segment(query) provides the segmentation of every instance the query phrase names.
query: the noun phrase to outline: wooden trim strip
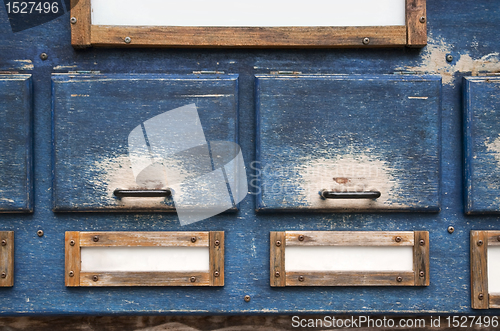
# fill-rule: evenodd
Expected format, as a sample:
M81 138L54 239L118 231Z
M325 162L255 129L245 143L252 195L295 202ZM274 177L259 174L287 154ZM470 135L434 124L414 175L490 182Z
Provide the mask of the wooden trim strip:
M98 272L94 273L90 272L82 272L80 275L80 286L108 286L112 287L117 286L211 286L211 280L208 272L201 272L197 271L195 272Z
M209 233L210 239L209 253L210 265L210 271L209 271L211 279L210 286L224 286L224 231L212 231Z
M488 243L489 246L500 246L500 231L487 231Z
M414 246L414 232L393 232L371 231L286 231L286 246ZM398 236L401 240L399 242Z
M417 231L415 232L414 257L413 255L414 264L415 286L430 286L430 272L429 243L429 231Z
M486 231L471 231L470 236L470 260L471 282L471 304L473 309L488 309L489 304L488 293L487 257L487 241L488 236Z
M489 308L494 309L500 309L500 294L489 294Z
M0 287L12 287L14 284L14 249L15 245L14 238L14 231L0 231L0 243L1 241L0 250Z
M285 249L286 245L285 238L285 232L271 232L270 235L270 287L284 287L286 284L285 261Z
M406 15L407 37L407 45L410 47L422 47L427 45L427 23L426 4L426 0L406 0Z
M76 231L71 232L66 232L65 235L65 285L69 287L76 287L80 286L81 255L80 242L80 232Z
M93 46L154 47L312 47L316 48L327 47L372 47L403 46L407 45L407 26L351 27L193 27L143 26L107 26L91 25L90 42ZM74 46L88 46L87 40L76 36L72 40ZM369 38L369 43L363 43L364 38ZM130 38L129 43L125 42L126 36Z
M80 232L80 245L83 247L101 247L106 246L110 247L117 246L121 247L125 246L129 247L136 246L145 246L149 247L154 246L169 247L167 246L194 247L209 247L209 232ZM94 239L97 235L97 241ZM194 237L196 240L192 241Z
M286 286L414 286L414 273L406 271L407 272L305 272L296 271L292 272L286 272Z
M91 46L91 0L71 0L71 18L75 18L77 22L71 23L71 43L74 48L85 48Z

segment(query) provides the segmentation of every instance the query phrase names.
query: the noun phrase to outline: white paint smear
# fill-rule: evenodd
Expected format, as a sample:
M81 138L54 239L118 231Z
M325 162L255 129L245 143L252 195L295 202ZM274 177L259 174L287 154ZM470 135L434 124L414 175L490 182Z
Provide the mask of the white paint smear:
M172 1L166 0L144 0L140 2L129 0L92 0L92 25L152 26L168 26L261 27L300 26L386 26L405 25L405 0L310 0L306 2L297 0L290 0L286 2L275 0L254 0L250 1L216 0L211 1L197 0Z
M500 136L499 136L490 143L486 142L485 143L486 146L488 151L494 153L494 156L497 161L500 162Z
M413 247L409 246L399 247L388 247L330 246L305 247L291 246L285 248L285 270L288 271L413 271Z

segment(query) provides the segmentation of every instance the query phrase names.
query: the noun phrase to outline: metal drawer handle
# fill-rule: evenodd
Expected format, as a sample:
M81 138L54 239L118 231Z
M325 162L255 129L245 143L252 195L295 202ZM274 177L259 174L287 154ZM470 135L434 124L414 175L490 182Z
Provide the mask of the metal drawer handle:
M321 192L321 196L326 199L376 199L380 197L381 196L381 192L377 191L366 191L356 192L357 191L350 192L344 192L334 191L322 190Z
M172 193L170 189L156 190L131 190L117 189L114 191L114 195L119 198L126 197L166 197L171 196Z

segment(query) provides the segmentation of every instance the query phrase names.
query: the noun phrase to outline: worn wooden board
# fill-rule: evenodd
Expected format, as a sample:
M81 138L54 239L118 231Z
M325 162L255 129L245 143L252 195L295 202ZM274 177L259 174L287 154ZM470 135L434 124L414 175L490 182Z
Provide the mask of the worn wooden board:
M471 214L500 213L500 123L498 119L500 115L500 77L464 77L464 128L465 142L464 146L465 166L465 213Z
M14 269L14 231L0 231L0 287L13 287L14 283L15 274Z
M33 178L32 143L33 136L32 129L33 125L32 120L32 80L31 75L5 74L0 74L0 213L11 212L33 212Z
M257 159L260 176L259 193L257 197L257 210L265 211L440 211L440 199L441 78L436 76L413 76L299 75L281 76L266 75L256 77ZM323 190L344 191L378 191L382 195L377 199L324 199L318 192Z

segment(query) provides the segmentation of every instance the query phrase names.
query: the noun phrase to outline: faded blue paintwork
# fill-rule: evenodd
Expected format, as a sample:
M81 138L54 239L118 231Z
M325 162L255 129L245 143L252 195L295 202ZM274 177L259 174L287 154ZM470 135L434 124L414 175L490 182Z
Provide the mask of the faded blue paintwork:
M464 122L465 130L465 211L470 214L493 213L500 213L500 77L464 77L464 110L465 118Z
M15 230L15 287L0 289L0 310L4 315L47 314L197 314L290 313L305 312L328 313L411 313L475 313L470 307L469 230L500 230L499 217L491 215L469 216L464 215L463 191L462 114L462 77L500 70L497 53L500 47L500 9L496 0L458 1L428 0L427 5L429 45L422 49L273 49L116 49L96 48L75 51L70 45L69 14L43 25L13 35L10 29L5 11L0 9L0 70L14 70L33 75L34 97L34 118L35 208L33 214L0 214L0 230ZM256 123L254 89L255 75L269 74L271 70L300 71L306 74L358 74L379 75L402 71L442 75L443 80L442 99L442 209L440 213L255 213L255 200L251 195L243 201L237 214L228 213L185 227L179 225L174 213L56 213L52 212L51 175L51 73L65 73L70 70L99 70L103 73L163 73L184 75L201 70L216 70L239 75L239 140L246 162L249 179L254 179L255 171L250 163L255 160ZM64 283L64 232L69 230L132 231L225 230L226 243L226 281L224 288L65 288ZM430 286L414 288L353 287L291 288L269 288L269 231L300 230L426 230L430 232ZM451 224L457 229L452 235L446 231ZM45 62L39 57L43 51L49 55ZM44 237L36 236L37 229L44 229ZM453 62L446 62L446 54L453 54ZM247 293L252 299L247 303L242 299ZM499 315L500 311L491 310L491 314Z
M440 76L424 77L401 75L370 76L312 75L300 75L291 77L259 76L256 81L257 139L257 158L260 176L260 184L257 197L257 210L322 211L439 211L440 189L441 80ZM324 189L333 189L341 191L371 190L381 191L381 197L373 201L326 200L317 193Z
M33 184L32 175L33 171L32 154L32 84L31 75L0 75L0 213L7 212L33 212Z

